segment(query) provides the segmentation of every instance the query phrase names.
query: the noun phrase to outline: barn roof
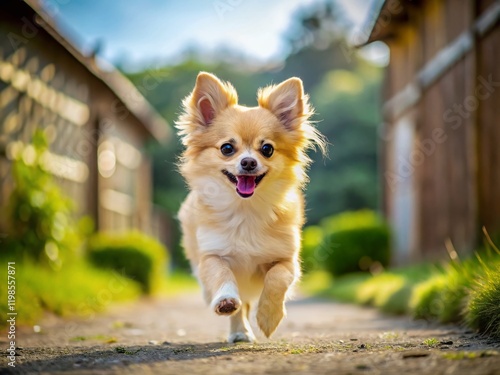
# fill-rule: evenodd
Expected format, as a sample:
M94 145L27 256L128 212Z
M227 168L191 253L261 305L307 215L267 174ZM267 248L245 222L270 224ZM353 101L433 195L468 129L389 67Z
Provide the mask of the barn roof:
M164 120L137 89L127 78L114 68L109 71L104 71L96 65L94 56L87 56L71 43L58 29L53 19L48 14L40 4L38 0L16 0L21 3L23 2L31 8L34 13L38 25L42 28L58 43L66 50L94 76L105 84L137 119L142 125L149 135L160 143L166 142L169 138L171 134L171 129L166 120Z
M360 42L357 46L363 46L372 42L385 40L393 36L398 25L408 20L408 8L413 5L406 1L396 0L374 0L372 3L371 9L368 13L369 15L362 28L363 32L360 37Z

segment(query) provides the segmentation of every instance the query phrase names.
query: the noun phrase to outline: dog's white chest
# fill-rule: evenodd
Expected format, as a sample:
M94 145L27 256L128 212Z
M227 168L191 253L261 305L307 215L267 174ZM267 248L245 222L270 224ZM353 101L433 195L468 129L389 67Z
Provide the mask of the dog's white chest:
M269 228L267 224L260 222L254 217L246 217L239 220L231 220L226 225L206 226L199 226L196 233L198 242L199 252L205 254L213 254L231 258L239 263L242 262L262 263L271 262L277 259L290 257L296 250L299 245L300 238L298 228L280 228L281 230L274 228Z

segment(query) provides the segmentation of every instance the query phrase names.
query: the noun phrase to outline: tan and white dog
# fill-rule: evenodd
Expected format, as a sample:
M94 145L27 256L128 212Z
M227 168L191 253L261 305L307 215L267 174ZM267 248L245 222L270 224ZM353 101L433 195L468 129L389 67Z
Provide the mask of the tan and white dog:
M228 83L222 82L212 74L200 72L194 90L183 102L183 112L176 124L185 147L180 163L180 171L191 189L179 212L183 235L183 245L193 271L202 286L206 301L217 314L230 316L230 329L229 342L254 341L255 337L249 323L249 312L253 302L258 300L256 316L258 325L267 338L274 332L285 314L285 301L287 293L300 276L299 254L304 216L304 201L302 190L307 181L306 170L310 160L306 154L307 149L317 144L324 153L325 145L324 137L308 122L312 113L300 79L291 78L276 86L269 86L258 91L258 107L239 106L236 90Z

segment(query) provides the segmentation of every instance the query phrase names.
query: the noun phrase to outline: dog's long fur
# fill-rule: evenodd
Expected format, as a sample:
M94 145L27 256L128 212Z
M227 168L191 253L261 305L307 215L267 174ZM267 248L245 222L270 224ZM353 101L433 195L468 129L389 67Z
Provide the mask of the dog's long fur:
M316 144L325 152L324 138L309 122L312 111L300 79L291 78L276 86L270 86L258 91L258 106L250 108L238 105L237 93L231 84L222 82L212 74L202 72L198 75L194 90L183 102L183 111L176 125L186 149L180 160L180 170L191 189L178 214L182 227L184 248L193 270L203 289L206 301L217 314L231 316L229 342L251 341L255 339L248 321L249 310L253 302L258 300L257 324L268 338L276 329L285 314L284 302L289 289L300 276L299 252L301 239L301 229L304 222L304 201L302 189L307 181L306 169L310 161L305 151ZM258 164L252 178L265 174L257 186L249 188L253 195L245 197L237 192L235 179L240 179L243 158L251 158ZM261 150L263 144L274 146L274 153L266 158ZM222 155L221 146L228 143L234 147L234 154Z

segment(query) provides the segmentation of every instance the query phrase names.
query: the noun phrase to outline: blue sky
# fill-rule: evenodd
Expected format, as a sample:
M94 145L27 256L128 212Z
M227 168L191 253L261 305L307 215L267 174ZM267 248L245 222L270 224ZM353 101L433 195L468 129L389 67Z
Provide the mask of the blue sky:
M223 48L233 49L254 59L264 61L281 58L286 51L283 36L290 24L292 15L300 7L316 2L316 0L158 0L100 0L96 1L84 0L41 0L48 13L53 15L64 33L84 52L89 52L98 41L102 42L101 57L110 62L125 61L130 69L156 61L172 61L190 47L199 47L203 50L212 51ZM337 0L347 18L355 25L360 26L365 20L373 0Z

